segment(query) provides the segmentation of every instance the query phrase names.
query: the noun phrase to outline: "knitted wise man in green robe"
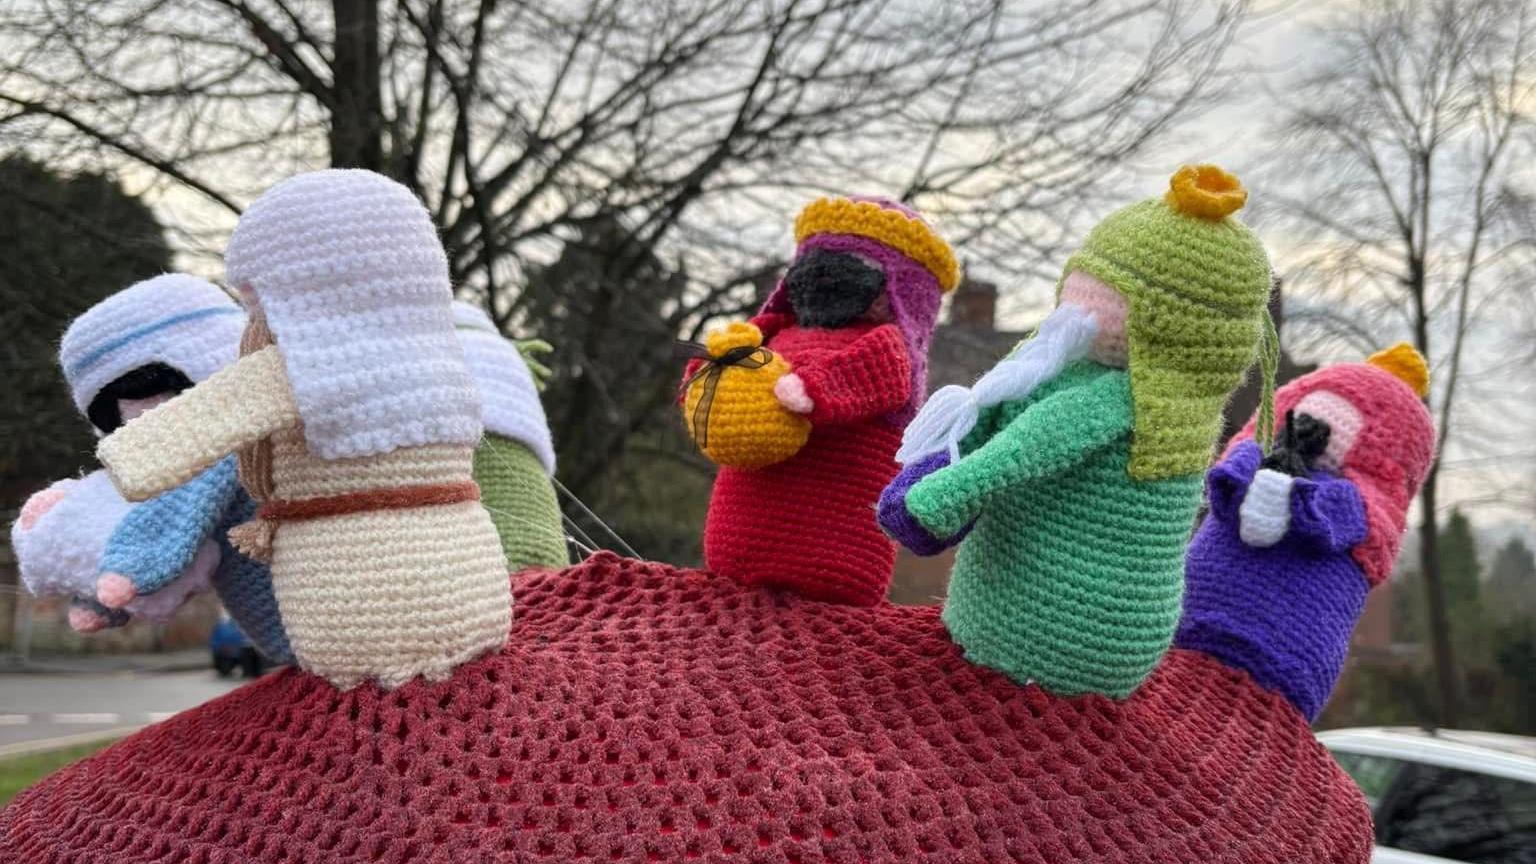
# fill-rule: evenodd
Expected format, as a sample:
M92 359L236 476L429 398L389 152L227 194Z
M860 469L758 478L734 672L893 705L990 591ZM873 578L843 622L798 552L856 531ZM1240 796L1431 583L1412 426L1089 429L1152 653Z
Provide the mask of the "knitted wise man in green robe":
M473 476L481 491L481 500L496 527L510 568L515 571L533 567L563 567L570 563L553 481L555 458L546 416L540 403L536 381L518 346L504 338L484 310L460 300L453 303L454 324L470 371L481 397L484 436L474 452Z
M1062 695L1097 693L1123 699L1148 675L1168 648L1180 615L1185 547L1202 498L1202 478L1220 430L1222 407L1258 353L1273 356L1273 327L1266 314L1272 279L1266 253L1254 233L1230 215L1245 204L1246 192L1234 177L1211 165L1180 169L1167 195L1128 206L1102 221L1064 268L1056 309L1036 333L970 388L947 387L935 394L907 430L898 460L906 467L881 497L880 521L890 535L922 555L960 543L942 619L969 659Z

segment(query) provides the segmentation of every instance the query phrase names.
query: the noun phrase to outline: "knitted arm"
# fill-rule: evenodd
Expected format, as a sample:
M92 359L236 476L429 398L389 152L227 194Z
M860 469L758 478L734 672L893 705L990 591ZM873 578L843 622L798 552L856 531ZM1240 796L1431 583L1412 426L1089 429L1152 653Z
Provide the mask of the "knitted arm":
M1085 385L1055 393L1025 410L981 446L946 469L939 470L918 483L908 495L907 507L920 524L937 537L955 536L979 515L989 498L1017 484L1046 479L1070 470L1100 451L1130 434L1133 421L1128 376L1121 371L1102 375Z
M204 543L211 537L235 495L238 485L235 456L229 456L193 480L140 505L128 514L114 531L103 553L100 568L103 574L120 574L130 581L137 595L161 590L186 570Z
M1290 534L1301 542L1321 552L1347 552L1366 538L1367 520L1363 498L1353 483L1345 479L1325 476L1314 479L1297 479L1291 498Z
M234 451L299 422L298 410L277 346L269 346L243 358L189 390L127 424L101 441L96 452L123 494L128 500L144 500L186 482Z
M803 380L806 394L814 406L809 418L813 425L854 423L893 412L909 401L912 389L910 361L900 331L894 325L886 324L866 333L834 356L811 365L793 366L791 371Z
M227 540L227 529L253 518L257 510L255 503L243 489L238 489L218 529L223 557L213 578L213 584L221 602L230 616L261 653L274 663L291 663L295 659L276 603L269 567L248 558L233 548Z
M1212 516L1224 520L1235 521L1247 490L1252 483L1263 459L1262 449L1255 441L1249 440L1238 443L1230 448L1226 457L1209 471L1206 482L1208 502Z

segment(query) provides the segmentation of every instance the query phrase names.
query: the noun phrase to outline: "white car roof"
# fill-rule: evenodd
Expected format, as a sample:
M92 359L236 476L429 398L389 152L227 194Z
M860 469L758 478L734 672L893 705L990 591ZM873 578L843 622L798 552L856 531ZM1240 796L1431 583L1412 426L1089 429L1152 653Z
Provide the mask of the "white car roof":
M1332 751L1379 756L1464 770L1536 783L1536 738L1493 733L1450 730L1426 730L1407 727L1377 727L1330 730L1318 733L1318 740Z

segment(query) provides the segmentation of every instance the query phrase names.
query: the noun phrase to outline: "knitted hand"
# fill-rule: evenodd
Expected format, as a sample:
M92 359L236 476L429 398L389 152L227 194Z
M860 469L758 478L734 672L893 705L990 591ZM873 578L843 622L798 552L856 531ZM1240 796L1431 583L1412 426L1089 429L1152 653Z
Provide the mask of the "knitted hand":
M1211 469L1207 482L1212 519L1237 523L1239 539L1252 548L1269 548L1286 541L1316 552L1344 552L1363 540L1366 530L1363 501L1357 488L1346 479L1320 474L1309 477L1296 477L1260 466L1264 457L1258 444L1250 440L1238 444L1223 462Z
M794 373L790 373L780 377L775 383L773 390L776 398L787 410L799 414L809 414L814 411L815 403L806 392L805 382L800 376Z
M96 587L96 599L109 608L121 608L138 596L158 606L179 606L190 592L206 585L219 562L219 550L211 538L239 489L235 457L230 456L187 483L133 508L115 529L103 552Z
M948 453L936 452L904 468L893 482L882 492L877 507L877 519L885 533L911 551L921 556L935 555L959 543L974 525L974 520L968 523L956 534L943 537L936 536L914 518L907 508L907 495L916 484L929 475L949 466L950 460Z
M89 598L76 596L72 598L68 612L68 622L72 630L82 633L92 633L104 629L122 627L133 618L125 609L110 609Z
M554 350L554 346L548 342L541 339L533 338L520 340L512 340L514 345L522 357L532 376L537 391L544 392L547 387L549 380L553 379L554 371L537 358L543 355L551 354Z

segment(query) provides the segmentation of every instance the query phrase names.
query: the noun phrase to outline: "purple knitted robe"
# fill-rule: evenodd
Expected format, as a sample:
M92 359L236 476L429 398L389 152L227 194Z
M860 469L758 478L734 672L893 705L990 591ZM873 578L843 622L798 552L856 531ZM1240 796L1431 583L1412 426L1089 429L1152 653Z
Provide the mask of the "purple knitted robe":
M1184 611L1173 645L1210 654L1229 666L1248 672L1258 684L1285 695L1310 721L1316 719L1336 683L1369 586L1350 551L1367 536L1364 502L1353 483L1321 470L1295 480L1290 495L1290 520L1286 532L1275 545L1256 549L1240 539L1239 510L1260 466L1262 455L1258 444L1246 440L1210 471L1206 480L1210 511L1194 537L1187 554Z

